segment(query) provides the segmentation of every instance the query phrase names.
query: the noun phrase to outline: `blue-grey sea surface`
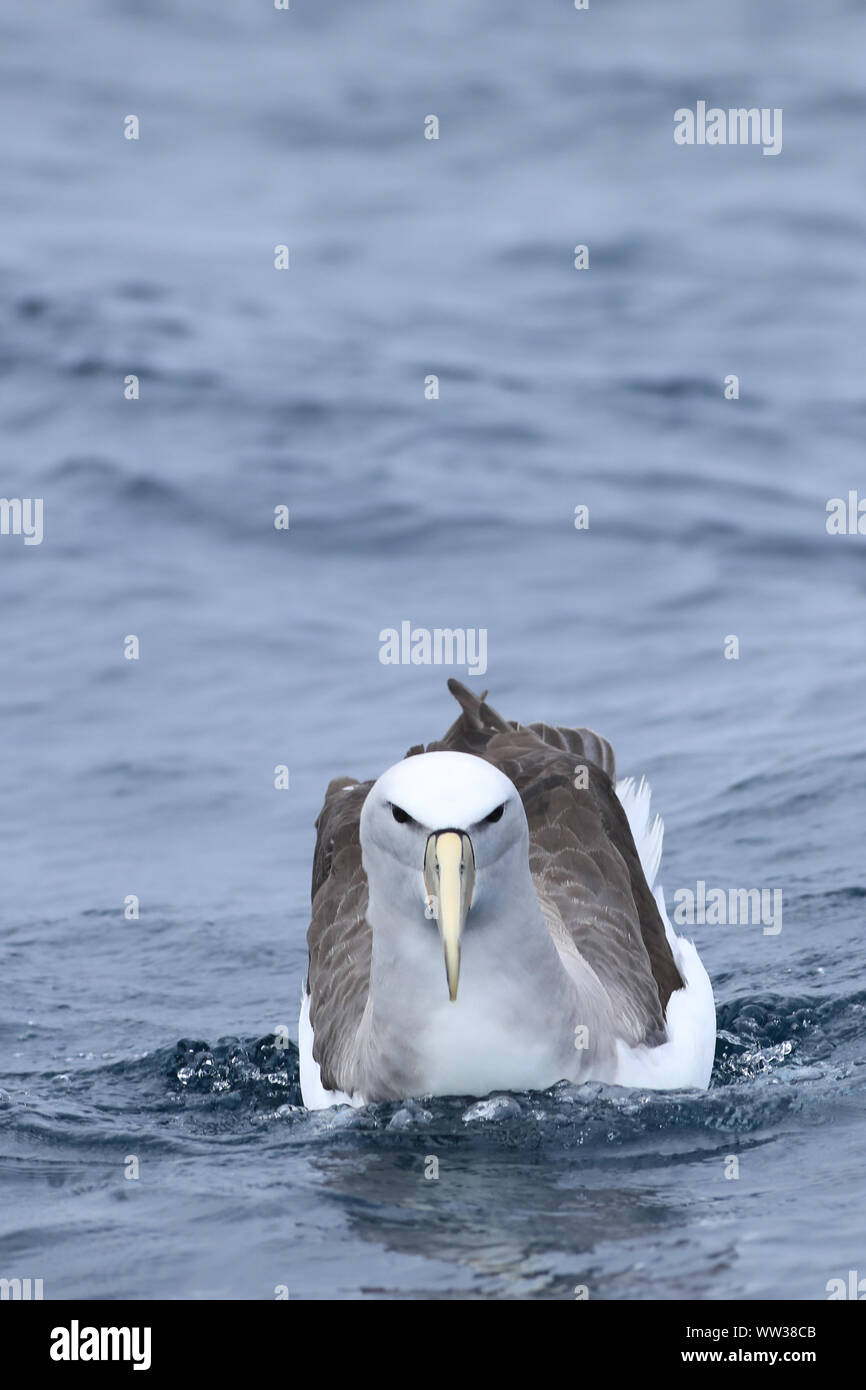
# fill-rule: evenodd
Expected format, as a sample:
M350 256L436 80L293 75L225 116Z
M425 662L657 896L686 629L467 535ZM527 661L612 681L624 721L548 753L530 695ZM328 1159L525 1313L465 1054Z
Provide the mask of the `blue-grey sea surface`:
M0 884L0 1276L43 1278L45 1298L449 1298L604 1299L825 1299L828 1280L866 1271L866 878L864 874L864 536L827 534L827 501L866 487L864 44L863 0L592 3L442 0L295 0L286 12L263 3L47 1L5 9L0 20L2 496L44 499L43 543L0 535ZM445 666L382 665L379 632L402 623L487 630L488 671L468 680L509 718L589 725L613 740L621 775L647 773L666 826L663 886L782 889L783 926L696 924L691 930L715 985L721 1031L708 1093L645 1093L590 1086L496 1099L485 1108L464 1097L310 1114L301 1107L296 1044L315 818L331 776L372 776L454 719ZM784 149L674 144L674 111L697 104L782 109Z

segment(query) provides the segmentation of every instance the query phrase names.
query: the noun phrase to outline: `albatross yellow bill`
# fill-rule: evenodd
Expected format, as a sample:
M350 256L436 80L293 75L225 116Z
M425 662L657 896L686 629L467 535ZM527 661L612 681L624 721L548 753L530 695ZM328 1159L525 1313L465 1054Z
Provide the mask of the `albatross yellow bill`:
M471 903L475 879L475 863L473 846L468 833L452 830L431 833L428 839L425 854L424 875L427 892L430 897L444 947L446 974L451 1002L456 1001L459 978L461 937Z

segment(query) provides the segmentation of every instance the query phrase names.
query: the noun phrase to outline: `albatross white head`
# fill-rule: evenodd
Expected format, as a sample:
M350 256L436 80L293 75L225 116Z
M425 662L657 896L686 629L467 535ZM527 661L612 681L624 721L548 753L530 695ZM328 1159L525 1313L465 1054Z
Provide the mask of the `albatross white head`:
M515 877L528 881L528 825L520 797L513 783L499 770L479 757L448 751L414 755L388 769L371 788L361 813L360 838L370 892L369 918L379 967L389 973L407 965L423 977L428 977L437 923L444 957L448 998L457 1001L461 959L461 945L468 916L490 922L506 904ZM411 974L404 985L412 990Z

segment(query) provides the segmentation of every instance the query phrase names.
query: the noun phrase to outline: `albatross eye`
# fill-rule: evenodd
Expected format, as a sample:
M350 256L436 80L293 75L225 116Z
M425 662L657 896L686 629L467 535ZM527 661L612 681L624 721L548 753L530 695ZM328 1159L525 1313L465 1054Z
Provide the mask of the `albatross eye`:
M488 816L484 818L485 823L494 823L500 820L504 812L505 804L503 803L492 811Z
M391 804L391 808L393 817L396 822L403 823L412 822L413 818L404 810L395 804Z

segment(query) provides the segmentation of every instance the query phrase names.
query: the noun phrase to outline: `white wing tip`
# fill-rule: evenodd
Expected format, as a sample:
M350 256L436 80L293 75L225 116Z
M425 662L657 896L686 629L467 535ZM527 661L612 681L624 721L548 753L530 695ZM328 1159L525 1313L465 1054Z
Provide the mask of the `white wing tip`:
M651 786L643 775L638 783L632 776L617 782L616 793L625 812L646 878L652 890L662 859L664 825L662 818L657 813L651 820Z

